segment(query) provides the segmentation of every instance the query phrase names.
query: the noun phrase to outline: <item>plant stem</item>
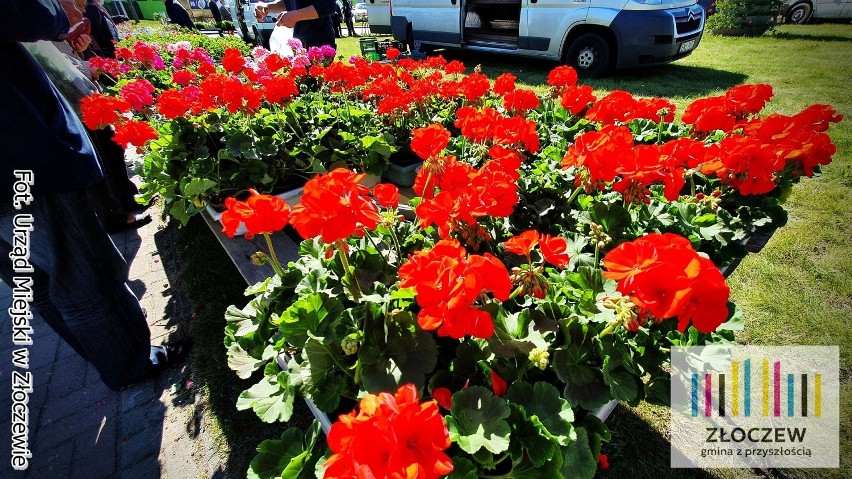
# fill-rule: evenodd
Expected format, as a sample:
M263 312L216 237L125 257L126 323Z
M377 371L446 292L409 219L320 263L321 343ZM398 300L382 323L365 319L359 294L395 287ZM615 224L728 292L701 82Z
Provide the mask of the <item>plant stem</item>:
M379 246L372 237L370 233L368 232L367 231L365 235L370 242L376 249L379 253L388 268L391 268L391 265L389 261L382 252L380 247Z
M274 247L272 243L270 234L264 232L263 235L270 253L270 257L272 266L275 273L280 276L284 276L284 271L276 255Z
M344 276L348 278L348 286L355 302L359 304L361 297L361 292L356 279L350 267L345 251L345 245L341 239L337 239L334 244L338 251L344 271Z
M694 197L695 197L696 194L695 189L694 174L691 174L689 177L690 186L691 190L691 196Z

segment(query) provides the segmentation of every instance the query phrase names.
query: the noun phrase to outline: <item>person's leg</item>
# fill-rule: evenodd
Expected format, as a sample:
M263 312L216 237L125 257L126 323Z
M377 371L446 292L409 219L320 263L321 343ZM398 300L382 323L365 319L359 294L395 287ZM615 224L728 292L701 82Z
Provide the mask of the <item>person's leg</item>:
M142 309L137 299L126 285L127 265L98 221L83 190L36 198L26 210L17 213L30 213L33 217L34 228L30 235L30 262L41 272L33 279L47 285L49 302L40 299L39 309L50 303L62 318L53 318L49 324L64 336L72 336L78 342L75 346L96 367L106 385L115 389L137 382L150 374L152 368L150 358L150 332ZM14 211L0 217L0 237L3 243L12 244Z
M125 162L125 150L113 141L114 131L110 128L95 130L88 130L92 142L96 149L104 172L109 190L125 211L139 210L140 206L135 200L135 196L139 193L137 186L129 179Z

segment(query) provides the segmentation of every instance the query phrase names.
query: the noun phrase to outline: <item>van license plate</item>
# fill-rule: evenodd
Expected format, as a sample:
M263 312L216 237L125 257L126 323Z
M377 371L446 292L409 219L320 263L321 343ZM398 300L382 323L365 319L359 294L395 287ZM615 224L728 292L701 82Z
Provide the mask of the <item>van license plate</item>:
M692 39L681 44L679 48L679 53L683 53L692 50L695 46L697 40L696 39Z

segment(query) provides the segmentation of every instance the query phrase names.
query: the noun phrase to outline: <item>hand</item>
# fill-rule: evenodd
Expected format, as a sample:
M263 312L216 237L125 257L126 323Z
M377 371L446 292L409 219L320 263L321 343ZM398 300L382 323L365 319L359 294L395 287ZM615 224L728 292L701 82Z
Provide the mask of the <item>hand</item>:
M87 34L81 34L77 39L68 41L75 52L82 52L87 49L91 42L91 37Z
M283 26L289 28L293 28L299 20L298 16L293 12L286 12L279 17L276 23L279 26Z
M269 5L261 3L255 6L254 14L257 22L262 22L265 17L270 13Z

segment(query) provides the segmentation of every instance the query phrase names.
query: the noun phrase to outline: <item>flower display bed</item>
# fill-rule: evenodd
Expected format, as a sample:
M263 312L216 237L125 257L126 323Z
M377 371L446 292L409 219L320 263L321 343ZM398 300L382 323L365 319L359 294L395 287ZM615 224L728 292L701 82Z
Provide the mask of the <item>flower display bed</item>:
M120 80L113 95L93 96L86 121L93 127L115 122L120 138L148 149L142 171L148 193L164 195L172 216L183 221L213 195L250 187L269 192L293 174L306 175L302 198L295 206L260 192L228 201L221 220L228 237L243 223L248 241L220 239L249 282L247 303L227 309L225 336L229 365L239 377L259 380L236 400L237 409L253 409L264 422L287 422L299 396L330 418L324 442L318 424L306 431L289 430L260 444L250 477L342 477L366 471L378 477L591 477L606 460L600 453L611 435L598 416L612 401L668 403L671 347L731 342L742 323L723 276L786 220L781 200L800 177L814 175L837 151L825 132L842 118L828 105L814 105L795 115L760 115L773 93L770 85L743 85L692 103L678 116L671 101L615 91L599 98L567 66L552 70L544 95L517 86L511 73L492 79L441 57L385 63L331 62L320 51L300 63L260 51L252 60L226 50L220 68L190 49L194 69L176 68L162 86L129 77ZM409 150L424 162L413 179L409 215L402 215L399 190L390 184L363 185L364 171L390 159L395 152ZM269 170L278 161L302 161L300 168ZM306 239L299 244L278 232L286 226ZM244 273L249 256L267 268ZM222 85L240 93L232 97L220 93Z

